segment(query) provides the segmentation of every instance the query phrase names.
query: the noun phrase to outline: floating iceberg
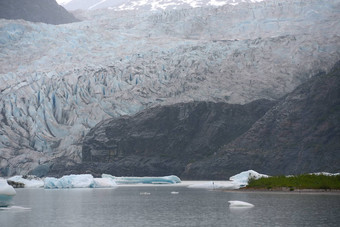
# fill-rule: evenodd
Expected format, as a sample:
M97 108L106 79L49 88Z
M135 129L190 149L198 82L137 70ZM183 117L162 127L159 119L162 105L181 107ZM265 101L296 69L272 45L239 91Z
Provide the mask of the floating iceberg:
M16 192L12 186L8 185L7 180L3 179L0 179L0 207L6 207L10 205L11 203L12 198L16 195Z
M249 208L254 207L254 205L250 203L241 201L234 200L236 201L227 201L230 203L229 207L232 208Z
M72 188L89 188L94 186L94 179L92 175L88 174L84 174L82 175L70 175L64 176L58 179L59 178L50 177L46 177L44 181L44 188L47 189L53 189Z
M102 174L102 178L110 178L114 180L118 185L121 184L172 184L181 183L181 182L180 178L174 175L161 177L117 177L107 174Z
M258 179L264 177L268 177L268 175L262 174L259 173L253 170L247 170L249 171L244 171L229 178L229 180L234 182L238 184L239 184L240 187L245 187L248 183L249 179Z
M83 174L79 175L71 175L63 176L62 178L46 177L44 181L44 188L47 189L54 189L73 188L112 188L116 186L117 185L113 179L103 178L94 178L92 175L88 174Z
M29 176L23 177L25 176L17 175L19 176L14 176L8 179L10 181L11 181L24 184L24 187L27 188L37 188L44 187L44 181L41 179L34 176Z
M117 184L113 179L109 178L94 178L94 188L113 188L117 186Z

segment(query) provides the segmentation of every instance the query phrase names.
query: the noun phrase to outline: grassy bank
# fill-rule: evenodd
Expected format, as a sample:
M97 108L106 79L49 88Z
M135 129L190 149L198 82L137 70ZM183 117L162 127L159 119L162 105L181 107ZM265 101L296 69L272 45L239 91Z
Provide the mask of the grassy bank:
M288 188L292 191L295 189L340 189L340 175L336 176L314 175L306 174L301 175L293 176L275 176L266 178L254 179L250 179L247 188L262 189Z

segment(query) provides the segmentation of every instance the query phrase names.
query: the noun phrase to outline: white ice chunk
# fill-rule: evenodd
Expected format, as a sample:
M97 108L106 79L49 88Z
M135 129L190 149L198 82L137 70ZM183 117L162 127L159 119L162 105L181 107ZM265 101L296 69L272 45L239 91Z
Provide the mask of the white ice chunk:
M227 201L230 203L229 207L232 208L249 208L254 207L254 205L250 203L247 202L234 200L235 201Z
M25 188L37 188L44 187L44 182L43 180L38 178L33 179L29 179L22 177L24 176L19 175L9 178L8 180L20 183L23 183L25 186Z
M14 189L11 185L8 185L7 180L3 179L0 179L0 195L12 196L16 195L16 191Z
M107 174L102 174L102 178L110 178L114 180L117 184L172 184L181 183L181 182L180 178L174 175L169 176L157 177L117 177Z
M8 207L0 207L0 210L7 210L20 211L31 210L31 208L24 207L18 206L10 206Z
M72 188L91 188L95 187L95 182L93 176L89 174L82 174L80 175L68 175L58 179L53 177L46 177L44 181L44 188L47 189L53 189Z
M230 180L237 183L242 187L246 186L248 183L249 179L258 179L264 177L268 177L268 175L262 174L259 173L253 170L247 170L249 171L244 171L229 178L229 180Z
M12 186L8 185L7 180L3 179L0 179L0 207L6 207L10 205L13 196L16 195L16 192Z
M95 182L94 187L97 188L112 188L117 187L117 185L115 181L113 179L109 178L94 178L94 184Z

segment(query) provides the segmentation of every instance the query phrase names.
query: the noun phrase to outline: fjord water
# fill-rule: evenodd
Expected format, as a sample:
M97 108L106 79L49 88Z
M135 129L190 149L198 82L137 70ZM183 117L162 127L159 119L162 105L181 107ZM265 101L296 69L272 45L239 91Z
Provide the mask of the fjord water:
M14 202L15 208L0 210L0 226L10 227L15 226L25 226L29 227L44 226L158 226L337 226L340 221L340 194L331 193L327 194L309 193L302 194L296 193L226 192L214 190L190 189L185 187L167 186L159 186L147 187L136 186L132 187L119 187L115 189L73 189L55 190L33 189L18 189ZM239 200L252 203L256 207L248 209L229 209L228 200ZM175 191L179 193L170 193Z

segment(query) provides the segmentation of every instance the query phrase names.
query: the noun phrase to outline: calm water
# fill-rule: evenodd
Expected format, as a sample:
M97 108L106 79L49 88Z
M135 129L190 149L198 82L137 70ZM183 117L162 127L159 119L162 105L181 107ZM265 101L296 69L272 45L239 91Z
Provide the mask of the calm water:
M340 220L340 194L309 194L275 193L254 193L211 191L200 189L190 189L183 187L176 187L156 186L154 187L121 187L114 189L75 189L55 190L33 189L18 189L14 201L14 205L19 207L8 210L0 210L0 227L25 226L33 227L42 226L46 227L57 226L140 226L160 226L164 227L171 226L339 226ZM254 208L242 210L231 210L228 205L228 200L241 200L255 204ZM140 195L146 191L151 195ZM172 191L178 191L177 195L171 194ZM23 211L20 207L31 208Z

